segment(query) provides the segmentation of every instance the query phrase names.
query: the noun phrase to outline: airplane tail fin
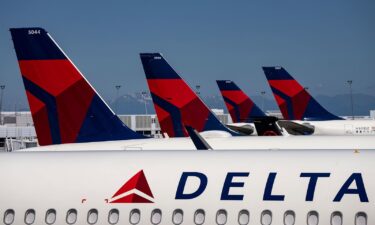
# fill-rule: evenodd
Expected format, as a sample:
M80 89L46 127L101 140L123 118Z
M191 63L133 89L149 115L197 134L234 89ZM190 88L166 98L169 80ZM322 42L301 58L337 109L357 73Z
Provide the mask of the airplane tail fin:
M263 69L269 84L273 92L276 101L283 115L284 119L291 120L341 120L341 118L333 114L328 111L321 105L308 93L306 89L299 84L283 67L263 67Z
M266 116L264 112L231 80L216 80L217 83L228 110L232 118L233 122L237 123L238 122L252 122L251 117L264 117Z
M211 130L218 130L230 132L231 134L236 135L236 134L223 125L211 111L196 94L175 71L167 62L160 53L141 53L140 56L147 81L162 131L167 133L171 137L184 137L188 135L184 125L190 126L199 132Z
M40 145L86 142L118 140L145 138L125 126L122 122L112 111L58 45L53 39L48 32L41 28L36 27L34 28L14 28L10 29L20 69L35 127Z

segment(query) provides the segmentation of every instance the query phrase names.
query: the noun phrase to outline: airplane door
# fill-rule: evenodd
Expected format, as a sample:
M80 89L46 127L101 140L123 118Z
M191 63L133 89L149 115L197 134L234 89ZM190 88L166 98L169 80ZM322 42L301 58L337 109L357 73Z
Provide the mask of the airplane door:
M344 127L345 131L345 134L353 134L353 125L347 124L343 125L346 127Z

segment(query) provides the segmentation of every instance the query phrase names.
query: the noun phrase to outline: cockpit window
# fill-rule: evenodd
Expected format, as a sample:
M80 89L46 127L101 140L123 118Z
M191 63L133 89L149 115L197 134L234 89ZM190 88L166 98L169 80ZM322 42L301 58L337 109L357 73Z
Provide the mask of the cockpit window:
M96 209L90 209L88 212L87 218L87 222L90 224L94 224L97 223L98 219L98 210Z
M333 212L331 216L331 225L342 225L343 223L343 217L341 212L336 212L338 211L334 212Z
M218 210L218 211L216 215L216 222L218 225L222 225L226 224L227 220L227 214L226 210L222 209Z
M295 213L293 211L289 210L285 212L284 217L284 225L294 225L295 223Z
M367 217L366 213L362 212L360 212L356 214L355 221L355 225L367 225Z
M239 212L238 219L238 223L241 225L245 225L249 224L250 219L250 215L248 210L242 210Z
M173 224L178 225L182 223L183 221L183 211L180 209L176 209L176 211L175 209L173 213L172 220Z
M196 211L194 215L194 223L198 225L200 225L204 223L205 219L205 214L204 210L200 209L196 210Z
M139 209L133 209L132 211L131 209L129 220L130 223L134 225L139 223L141 218L141 214Z
M310 225L318 225L319 221L319 216L318 212L314 211L310 211L307 216L307 224Z
M28 209L25 214L25 223L29 225L34 223L35 219L35 210L31 209Z
M160 224L162 219L162 213L160 209L154 209L151 214L151 223L154 225Z
M5 211L3 220L4 224L9 225L13 223L14 222L15 212L13 209L9 209Z
M112 209L109 211L108 218L108 222L113 225L118 223L119 219L119 210L117 209Z
M66 222L69 224L75 224L77 220L77 210L75 209L69 209L66 216Z
M49 224L50 225L55 223L56 219L56 210L54 209L49 209L49 211L48 209L46 213L45 220L46 224Z
M269 210L264 210L261 215L261 224L264 225L270 225L272 222L272 212Z

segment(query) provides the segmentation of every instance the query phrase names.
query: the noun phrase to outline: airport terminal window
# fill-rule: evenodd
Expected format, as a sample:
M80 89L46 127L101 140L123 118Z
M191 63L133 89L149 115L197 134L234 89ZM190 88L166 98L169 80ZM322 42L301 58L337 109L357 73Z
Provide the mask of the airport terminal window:
M154 225L160 224L162 219L162 213L160 209L154 209L151 214L151 223Z
M261 224L264 225L270 225L272 222L272 212L269 210L264 210L261 214Z
M13 209L9 209L5 211L3 220L4 224L9 225L13 223L14 222L15 212Z
M172 220L173 224L178 225L182 223L183 221L183 211L180 209L176 209L176 211L175 209L173 213Z
M35 210L31 209L28 209L25 214L25 223L29 225L34 223L35 219Z
M198 225L200 225L204 223L205 219L205 214L204 210L200 209L196 210L196 211L194 215L194 223Z
M87 218L87 222L90 224L94 224L97 223L98 219L98 210L96 209L90 209L88 212Z
M216 222L218 225L222 225L226 224L227 220L227 212L225 210L221 209L220 211L219 209L216 215Z
M48 209L46 213L45 220L46 224L49 224L50 225L55 223L56 219L56 210L54 209L49 209L49 211Z
M285 212L284 217L284 225L294 225L295 223L295 213L293 211L289 210Z
M112 209L109 211L108 218L108 222L113 225L113 224L117 224L119 220L119 210L117 209Z
M314 211L310 211L307 216L307 224L310 225L318 225L319 221L319 216L318 212Z
M239 212L238 219L238 223L241 225L245 225L249 224L250 219L250 215L248 210L242 210Z
M75 224L77 220L77 210L75 209L69 209L66 216L66 222L69 224Z
M141 218L141 214L139 209L134 209L132 210L131 210L129 219L130 223L134 225L139 223Z
M343 223L343 217L341 212L336 212L338 211L334 212L333 212L331 216L331 225L342 225Z
M356 214L355 219L355 225L367 225L367 217L366 213L362 212L360 212Z

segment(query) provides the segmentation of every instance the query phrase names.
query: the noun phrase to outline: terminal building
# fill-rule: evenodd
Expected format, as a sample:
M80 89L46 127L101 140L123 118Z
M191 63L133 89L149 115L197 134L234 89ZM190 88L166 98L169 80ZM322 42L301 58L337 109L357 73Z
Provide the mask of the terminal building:
M0 151L9 151L37 146L37 138L33 123L32 117L30 112L2 112L0 118L1 118L0 133ZM157 138L163 137L161 132L159 123L156 114L135 114L133 115L118 115L119 117L128 127L137 132L145 135ZM233 122L229 114L224 113L224 110L220 109L211 109L217 116L220 121L225 124Z

